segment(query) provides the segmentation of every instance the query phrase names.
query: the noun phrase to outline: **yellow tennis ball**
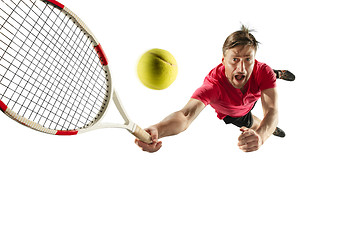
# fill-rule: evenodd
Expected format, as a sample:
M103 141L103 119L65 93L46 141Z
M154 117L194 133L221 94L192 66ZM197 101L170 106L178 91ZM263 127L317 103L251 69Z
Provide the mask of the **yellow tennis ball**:
M175 59L170 52L160 49L151 49L142 55L138 63L137 67L137 71L138 77L143 84L147 87L151 89L160 90L165 89L171 85L177 77L178 69L177 64Z

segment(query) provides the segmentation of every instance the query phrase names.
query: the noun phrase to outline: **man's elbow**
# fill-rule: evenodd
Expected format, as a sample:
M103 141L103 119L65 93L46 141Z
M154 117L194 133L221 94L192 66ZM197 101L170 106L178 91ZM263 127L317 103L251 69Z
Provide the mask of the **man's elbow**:
M183 131L185 131L191 124L194 119L194 113L190 112L192 111L190 111L182 110L178 112L181 113L182 123L183 127Z

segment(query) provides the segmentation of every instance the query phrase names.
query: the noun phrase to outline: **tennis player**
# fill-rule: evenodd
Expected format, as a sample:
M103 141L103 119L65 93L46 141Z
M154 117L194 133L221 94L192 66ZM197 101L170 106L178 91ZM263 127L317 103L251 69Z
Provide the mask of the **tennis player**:
M153 143L147 144L136 139L135 142L142 150L149 152L157 152L162 146L161 138L178 134L186 130L189 126L206 106L209 105L215 109L218 118L222 120L227 124L233 124L239 127L241 131L238 141L238 147L245 152L250 152L258 150L272 134L279 137L285 137L284 131L277 127L278 121L278 100L276 86L276 79L279 78L286 80L293 81L296 77L289 71L274 70L264 63L257 61L255 58L258 46L258 42L248 28L242 26L241 30L235 32L228 36L223 46L223 52L222 63L212 69L205 79L201 87L196 90L184 108L179 111L173 113L160 122L145 129L152 137ZM252 114L251 111L260 97L264 115L264 118L261 120Z

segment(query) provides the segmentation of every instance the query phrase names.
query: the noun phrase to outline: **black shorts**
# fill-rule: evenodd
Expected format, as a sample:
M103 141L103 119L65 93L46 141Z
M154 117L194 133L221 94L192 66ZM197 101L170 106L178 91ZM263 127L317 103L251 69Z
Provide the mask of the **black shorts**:
M239 128L244 127L251 128L253 124L253 116L251 112L251 111L255 106L256 103L255 103L252 109L245 115L241 117L237 117L235 118L228 116L227 116L223 119L226 124L232 124L238 126Z

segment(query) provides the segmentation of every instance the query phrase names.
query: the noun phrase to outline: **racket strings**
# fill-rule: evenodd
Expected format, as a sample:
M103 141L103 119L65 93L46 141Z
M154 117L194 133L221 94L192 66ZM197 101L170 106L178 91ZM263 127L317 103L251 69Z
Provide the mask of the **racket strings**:
M0 48L0 99L6 103L16 113L42 125L47 128L59 130L67 130L80 128L90 124L96 119L103 110L105 99L109 96L107 79L98 57L87 34L82 31L71 18L52 6L41 2L32 0L8 1L1 0L0 23Z
M37 51L35 55L33 55L28 52L26 54L34 60L35 56L39 54ZM40 82L40 85L46 89L48 91L51 89L42 82ZM29 49L32 47L28 45L27 45L25 41L23 44ZM24 71L20 69L17 70L23 71L22 72L23 74L27 74L27 71ZM45 107L48 106L51 103L47 102ZM21 55L21 57L25 57L19 52L16 53ZM18 44L17 47L19 47L20 50L23 46L20 46ZM57 63L62 65L62 67L66 67L64 65L58 62ZM61 73L64 75L67 75L67 73L65 72ZM40 69L46 67L44 66L40 66L40 67ZM33 44L39 49L40 49L38 45L37 47L36 44ZM12 56L14 60L18 60L16 58ZM17 101L15 102L19 102L19 98L15 100ZM29 30L29 34L31 34L31 30ZM48 49L49 47L49 46L45 44ZM39 67L39 66L34 66L35 68ZM71 49L75 51L77 50L75 49ZM69 98L70 96L70 100L71 99L71 95L70 94ZM23 33L22 35L26 37ZM12 72L15 74L17 73ZM36 22L35 19L34 22ZM16 36L15 33L14 36ZM53 61L54 63L54 58ZM65 76L68 77L70 76ZM16 92L15 90L14 93ZM45 35L44 37L46 37ZM70 46L72 46L71 44ZM20 64L22 64L21 62ZM58 83L60 83L59 81ZM32 98L31 100L33 100ZM48 60L49 62L49 59ZM31 65L31 62L30 63ZM31 118L31 115L30 116Z

